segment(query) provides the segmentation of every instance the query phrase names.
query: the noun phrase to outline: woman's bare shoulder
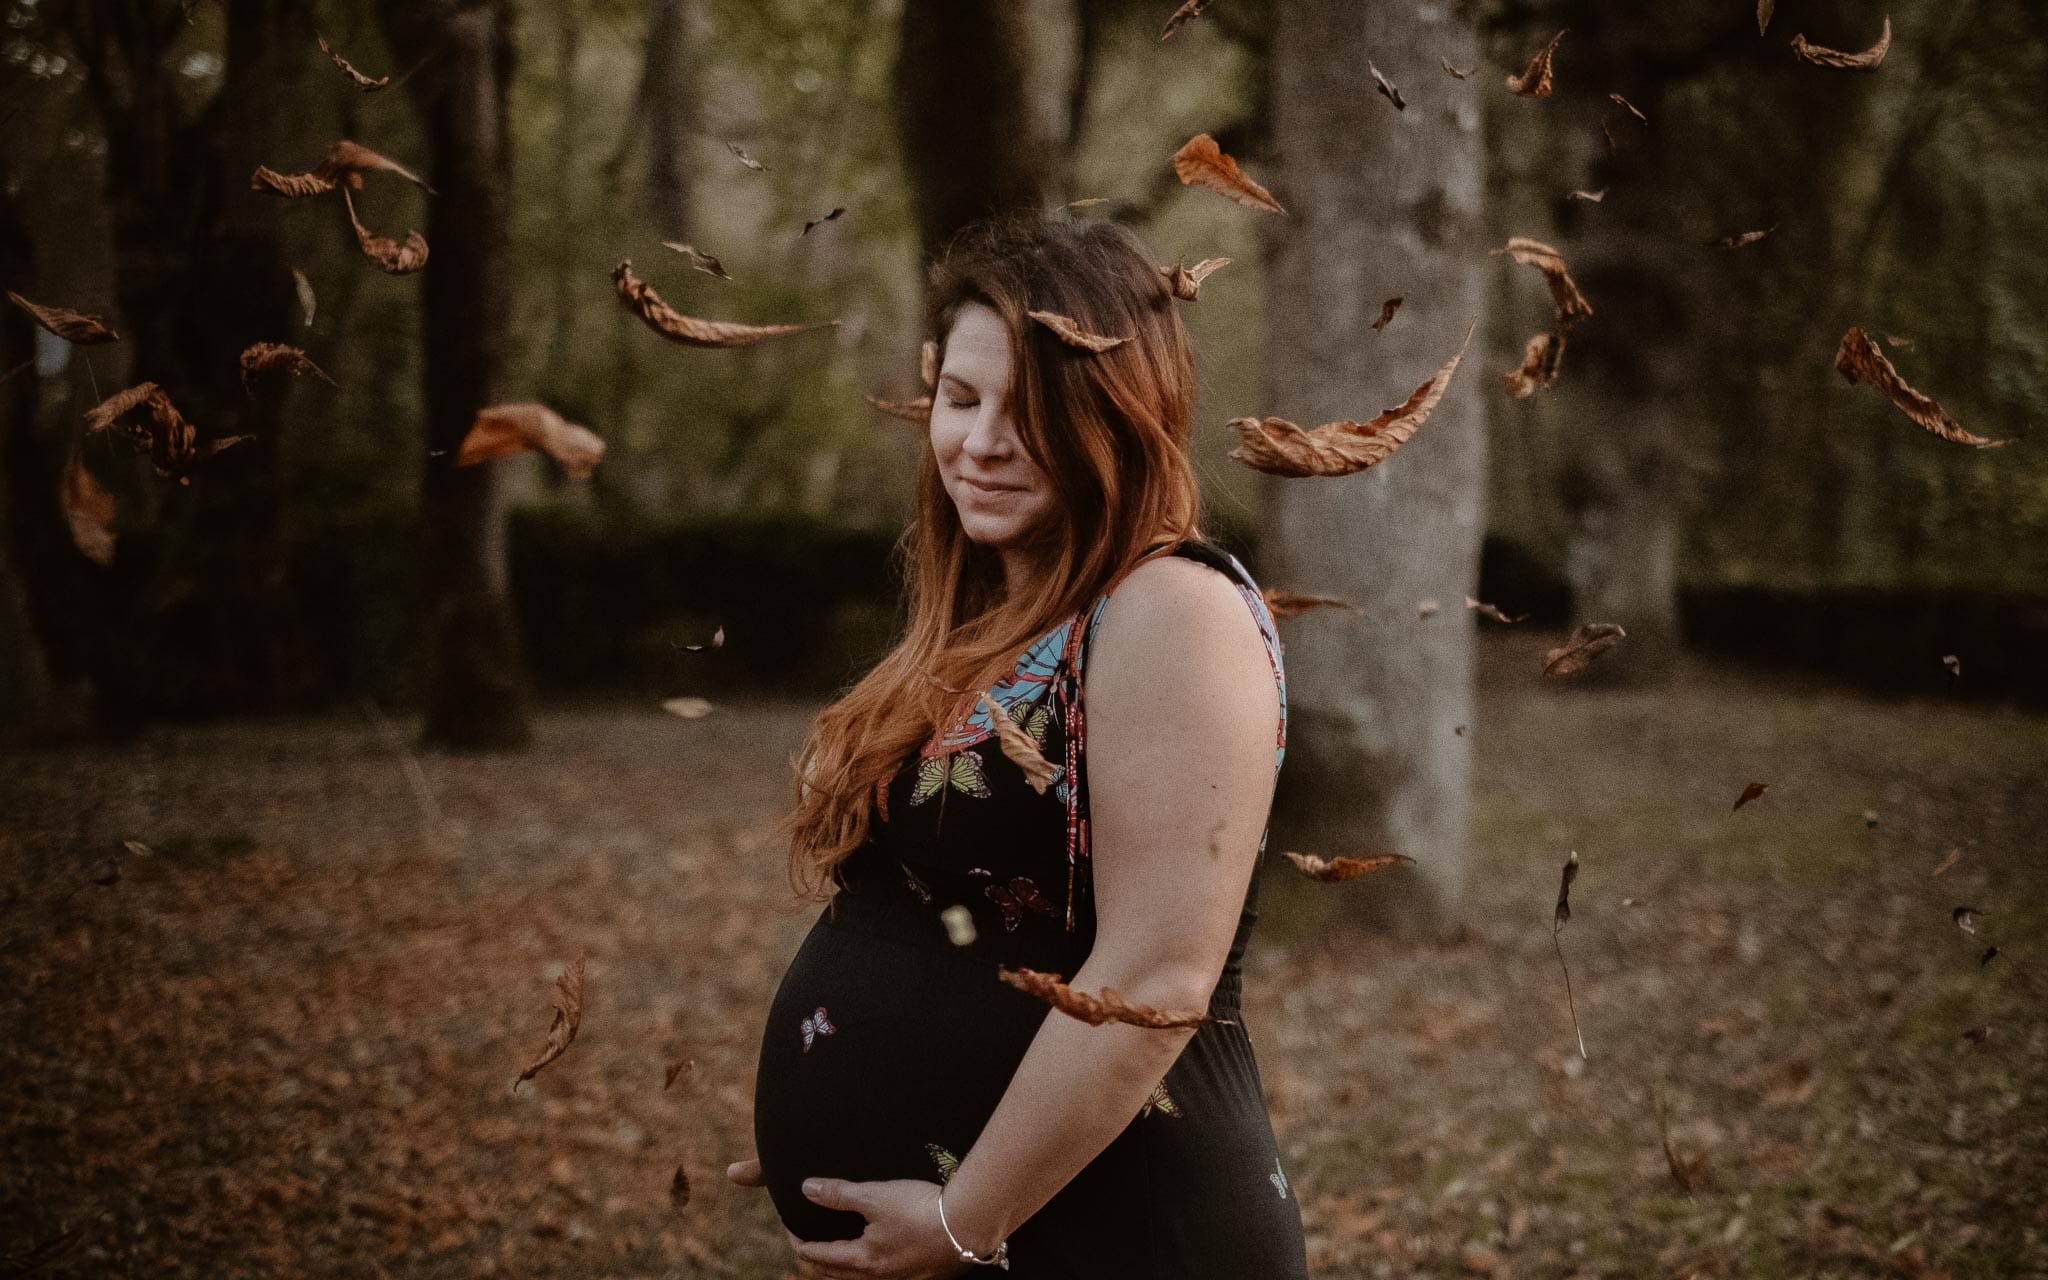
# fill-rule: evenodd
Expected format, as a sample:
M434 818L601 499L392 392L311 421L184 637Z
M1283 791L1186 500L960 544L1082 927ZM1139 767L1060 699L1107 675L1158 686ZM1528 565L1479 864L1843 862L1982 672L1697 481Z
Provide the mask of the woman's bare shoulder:
M1109 595L1089 662L1091 677L1114 671L1113 680L1127 677L1171 679L1174 671L1270 680L1257 618L1232 578L1213 566L1182 556L1165 556L1145 563L1130 571Z

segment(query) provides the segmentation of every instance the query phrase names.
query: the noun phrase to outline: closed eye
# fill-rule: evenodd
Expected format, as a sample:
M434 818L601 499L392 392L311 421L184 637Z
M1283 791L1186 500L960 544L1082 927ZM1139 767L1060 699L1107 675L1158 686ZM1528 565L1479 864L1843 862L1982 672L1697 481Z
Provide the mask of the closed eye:
M949 398L947 402L951 407L958 409L967 409L975 407L978 401L962 401L955 399Z

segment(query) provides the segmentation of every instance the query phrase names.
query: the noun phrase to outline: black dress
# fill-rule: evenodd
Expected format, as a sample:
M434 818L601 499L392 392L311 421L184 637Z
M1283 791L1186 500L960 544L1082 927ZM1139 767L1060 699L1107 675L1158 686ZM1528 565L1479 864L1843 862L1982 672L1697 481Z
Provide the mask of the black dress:
M938 732L888 786L886 816L844 865L844 883L801 945L775 996L759 1054L753 1127L767 1188L787 1229L809 1241L858 1237L864 1219L805 1199L803 1178L945 1180L976 1140L1044 1019L1049 1006L997 980L999 964L1073 976L1093 946L1095 922L1089 870L1081 662L1108 592L1032 645L992 695L1059 768L1054 784L1040 795L1000 749L986 707ZM1010 1237L1011 1274L1026 1278L1293 1280L1307 1275L1300 1214L1278 1159L1258 1072L1238 1007L1243 952L1257 915L1255 875L1209 1012L1235 1024L1203 1023L1128 1128ZM1285 754L1285 686L1280 644L1261 594L1237 559L1209 543L1186 541L1174 550L1230 575L1258 621L1281 695L1274 768ZM956 903L971 912L974 941L955 946L940 913Z

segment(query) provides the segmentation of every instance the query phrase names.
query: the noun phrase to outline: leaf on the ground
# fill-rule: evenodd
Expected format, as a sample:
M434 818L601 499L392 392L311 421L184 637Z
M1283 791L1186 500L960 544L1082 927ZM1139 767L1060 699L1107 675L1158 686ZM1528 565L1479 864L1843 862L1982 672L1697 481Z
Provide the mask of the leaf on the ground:
M1384 411L1365 424L1347 420L1306 429L1279 417L1233 419L1229 424L1239 432L1241 443L1228 455L1261 472L1288 477L1349 475L1374 466L1391 456L1427 420L1448 386L1477 324L1472 322L1456 354L1401 405Z
M1526 398L1534 392L1554 385L1561 369L1561 356L1565 346L1565 338L1562 332L1542 332L1532 336L1526 343L1520 367L1504 375L1505 390L1514 398Z
M355 85L367 93L387 86L390 82L390 76L372 77L359 70L325 40L324 35L315 32L319 47L328 55L336 67Z
M1552 295L1559 332L1566 331L1580 320L1592 316L1593 309L1572 280L1561 253L1553 247L1530 238L1517 236L1511 238L1504 247L1490 251L1493 255L1508 254L1518 263L1535 267L1543 274Z
M1211 0L1185 0L1169 17L1162 29L1159 38L1162 42L1172 37L1188 22L1197 17L1204 11Z
M1295 592L1268 588L1261 591L1271 616L1276 620L1296 616L1318 608L1332 608L1355 609L1354 605L1340 597Z
M1243 205L1282 214L1286 212L1268 190L1243 173L1233 158L1223 153L1211 135L1203 132L1190 139L1173 155L1173 166L1176 174L1184 185L1205 187Z
M1647 127L1649 123L1646 115L1632 103L1618 92L1610 92L1608 96L1611 101L1622 107L1641 124Z
M963 947L971 945L976 939L977 932L971 912L965 905L955 904L942 910L940 914L941 923L946 929L950 943L955 946Z
M702 718L712 712L713 704L707 699L695 696L682 696L664 700L661 705L664 710L681 718L690 719Z
M810 230L819 225L836 220L847 212L846 207L834 207L832 210L818 218L806 221L800 236L807 235Z
M548 406L535 402L512 402L480 408L460 446L454 466L467 466L528 451L544 453L560 464L571 479L587 480L605 453L605 442L581 424L569 422Z
M670 1198L673 1209L680 1211L686 1208L690 1199L690 1186L685 1167L678 1165L670 1185Z
M313 325L317 302L313 287L309 279L302 270L294 267L292 271L297 298L301 309L304 325L309 328Z
M1960 858L1963 850L1959 847L1953 847L1947 851L1943 860L1930 874L1931 878L1940 876L1953 867Z
M1575 189L1568 193L1569 198L1581 200L1586 202L1597 203L1603 202L1608 189L1603 188L1597 191L1590 191Z
M41 306L10 290L6 296L27 313L43 328L57 337L77 345L98 345L119 341L119 334L108 327L101 316L60 307Z
M1398 309L1405 300L1405 295L1390 298L1384 301L1378 319L1370 326L1376 332L1384 330L1394 317Z
M81 451L74 449L67 460L61 483L61 503L73 542L81 553L101 566L111 565L114 556L116 537L113 526L117 511L115 500L86 466Z
M249 392L249 381L252 374L271 372L284 372L293 376L314 375L332 386L338 385L300 348L284 344L259 342L244 349L240 356L244 391Z
M1056 975L1027 968L1012 969L999 965L997 977L1008 985L1046 1002L1056 1009L1092 1026L1113 1022L1155 1029L1195 1027L1205 1023L1230 1021L1212 1018L1206 1011L1172 1011L1128 1003L1114 988L1104 987L1100 997L1074 990Z
M870 405L884 413L914 425L927 426L933 406L933 398L929 394L906 402L880 398L870 395L863 395Z
M639 316L651 329L668 339L688 346L721 348L742 346L767 339L817 328L835 326L840 322L836 319L822 322L779 324L759 326L732 322L706 320L681 314L668 305L653 288L633 273L630 260L624 260L614 269L612 276L618 297L627 308Z
M1547 652L1544 661L1544 675L1554 677L1568 676L1582 671L1594 660L1614 647L1627 633L1616 623L1581 623L1564 644Z
M746 167L758 171L765 171L766 167L763 163L755 159L743 148L734 142L726 141L725 145Z
M1444 57L1440 54L1440 62L1444 71L1455 79L1462 80L1466 79L1470 73L1469 71L1461 71L1456 68Z
M358 219L348 190L343 188L344 202L362 252L387 273L397 275L414 273L425 266L429 253L429 245L417 230L409 229L403 244L391 238L373 234Z
M1200 286L1207 276L1233 261L1227 257L1217 257L1202 260L1192 267L1188 267L1177 261L1172 267L1157 267L1164 278L1171 293L1179 300L1193 302L1197 300Z
M1724 237L1710 239L1704 242L1706 247L1726 250L1742 248L1760 241L1775 230L1776 223L1771 226L1760 230L1753 230Z
M1952 922L1964 933L1975 936L1977 931L1977 925L1983 913L1979 909L1969 906L1957 906L1952 911Z
M1035 793L1044 794L1057 776L1058 768L1046 759L1036 742L992 696L992 692L984 690L978 700L987 705L1003 755L1021 769Z
M1464 599L1466 607L1493 621L1511 625L1526 619L1529 615L1525 613L1510 617L1495 605L1468 596Z
M1111 336L1084 331L1074 319L1058 313L1041 310L1029 310L1026 315L1047 327L1068 345L1099 353L1110 350L1130 340L1129 336Z
M687 243L672 241L662 241L663 246L685 256L694 268L721 279L732 280L718 258L702 251Z
M1731 812L1736 811L1765 794L1769 789L1769 784L1753 781L1745 786L1733 805Z
M1774 12L1775 0L1757 0L1757 22L1760 36L1765 35Z
M149 458L158 475L176 479L180 485L189 485L193 466L234 445L255 438L247 434L216 438L200 444L196 427L184 418L163 390L155 382L145 382L112 394L85 414L87 434L117 426ZM147 424L123 418L138 408L148 409Z
M1863 70L1874 70L1881 64L1890 46L1892 35L1888 15L1883 22L1882 32L1876 44L1860 52L1846 52L1809 43L1802 34L1795 34L1790 45L1796 56L1805 61L1818 66L1836 69Z
M676 1081L684 1072L694 1069L695 1064L693 1059L680 1059L669 1064L665 1070L664 1091L673 1086Z
M545 1047L537 1060L521 1072L511 1088L515 1093L519 1084L531 1078L558 1058L572 1043L580 1026L585 970L585 955L579 951L577 958L567 966L557 981L557 997L554 1003L554 1014L548 1033Z
M1860 326L1851 326L1839 344L1835 359L1835 367L1849 383L1865 382L1883 393L1914 422L1943 439L1980 448L1998 447L2011 443L2011 439L1992 439L1979 436L1964 429L1938 402L1909 386L1881 350Z
M1377 91L1392 102L1398 110L1405 111L1405 102L1400 92L1372 62L1368 60L1368 69L1376 84Z
M1556 48L1566 31L1561 29L1532 59L1525 72L1520 75L1510 75L1505 78L1506 86L1518 96L1546 97L1551 95L1553 88L1553 61Z
M1360 857L1342 856L1326 859L1316 855L1284 850L1283 855L1305 875L1314 880L1331 883L1342 882L1401 865L1412 865L1415 859L1396 853L1381 853Z

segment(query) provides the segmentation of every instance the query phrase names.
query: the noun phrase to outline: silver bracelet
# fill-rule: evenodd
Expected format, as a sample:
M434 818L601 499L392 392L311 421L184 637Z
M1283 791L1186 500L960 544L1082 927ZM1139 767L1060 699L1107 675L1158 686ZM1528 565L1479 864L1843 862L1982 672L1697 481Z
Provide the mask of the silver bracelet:
M946 1222L943 1200L943 1188L938 1196L938 1208L942 1227L953 1247L957 1250L960 1260L979 1265L995 1265L1005 1270L1009 1270L1008 1245L1007 1240L1001 1241L987 1257L980 1257L961 1245Z

